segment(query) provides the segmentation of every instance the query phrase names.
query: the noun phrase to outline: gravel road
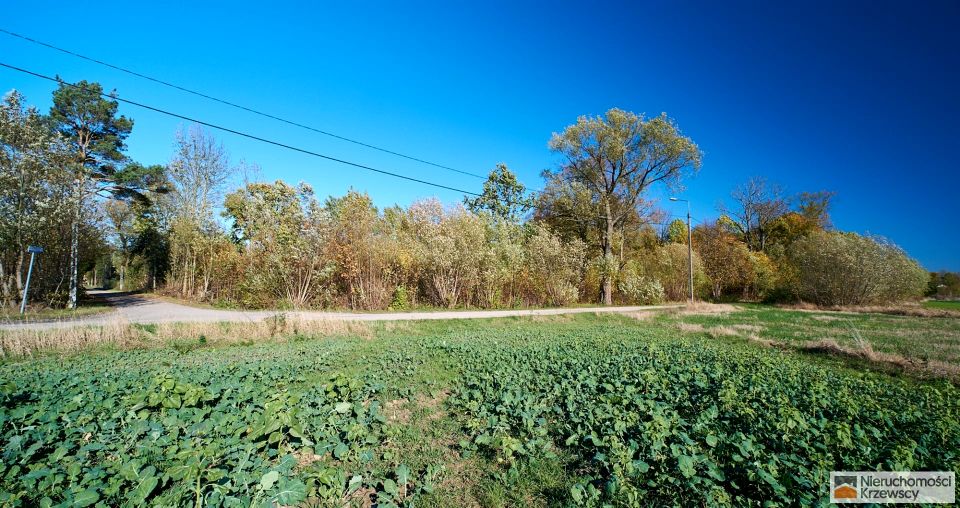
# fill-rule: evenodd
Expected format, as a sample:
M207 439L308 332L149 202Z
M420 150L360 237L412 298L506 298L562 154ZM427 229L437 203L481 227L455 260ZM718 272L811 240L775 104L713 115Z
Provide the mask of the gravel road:
M132 323L145 324L171 322L229 322L258 321L282 313L294 318L323 320L372 321L475 319L520 316L540 316L585 313L622 313L673 308L680 305L597 307L559 308L519 310L476 310L454 311L362 313L314 311L257 311L213 309L189 306L153 298L109 291L91 290L87 292L105 301L115 308L108 312L74 319L37 322L8 322L0 324L0 330L29 329L46 329L101 325L117 323Z

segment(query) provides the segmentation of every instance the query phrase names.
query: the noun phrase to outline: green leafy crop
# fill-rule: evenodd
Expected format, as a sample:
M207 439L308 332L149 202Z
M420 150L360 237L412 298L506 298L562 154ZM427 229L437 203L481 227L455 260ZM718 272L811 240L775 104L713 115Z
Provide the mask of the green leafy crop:
M960 470L960 391L951 385L921 385L814 365L795 356L761 349L674 339L607 325L560 335L531 331L492 338L479 333L447 347L448 352L464 361L462 385L448 401L463 414L469 437L460 444L466 449L482 452L505 466L505 475L530 456L549 456L560 451L573 454L581 479L569 488L570 501L581 504L652 505L811 505L826 502L830 470Z
M25 370L13 364L2 367L3 390L0 396L0 504L28 506L137 506L142 504L172 506L292 506L309 499L322 502L342 501L361 488L387 490L376 497L385 507L417 490L406 485L420 479L404 466L399 471L374 469L371 465L384 438L377 384L335 373L337 346L315 342L195 351L182 356L174 350L132 351L60 361L42 361Z

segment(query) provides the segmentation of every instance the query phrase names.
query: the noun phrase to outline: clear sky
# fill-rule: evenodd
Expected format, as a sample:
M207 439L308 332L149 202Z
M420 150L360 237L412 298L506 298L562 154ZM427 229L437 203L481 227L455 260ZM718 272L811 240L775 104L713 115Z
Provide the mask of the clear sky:
M734 186L757 174L794 192L828 189L838 192L833 215L837 228L881 235L901 245L929 269L960 270L960 179L955 154L960 136L960 1L908 1L752 2L472 2L241 2L66 2L6 0L0 24L2 28L303 123L461 169L484 174L498 162L506 162L529 187L539 188L541 170L559 162L546 147L549 137L584 114L600 114L612 106L652 115L665 111L705 151L704 164L683 195L692 201L695 218L710 219ZM479 192L481 181L335 140L223 106L0 34L0 61L70 80L95 80L125 97L352 161ZM319 196L343 194L350 187L369 192L380 206L432 196L454 203L460 195L359 170L218 132L234 163L243 160L261 165L263 178L310 182ZM136 120L128 154L144 163L168 162L179 121L127 105L120 110ZM54 84L0 68L0 90L18 89L46 112ZM657 193L664 208L677 215L686 212Z

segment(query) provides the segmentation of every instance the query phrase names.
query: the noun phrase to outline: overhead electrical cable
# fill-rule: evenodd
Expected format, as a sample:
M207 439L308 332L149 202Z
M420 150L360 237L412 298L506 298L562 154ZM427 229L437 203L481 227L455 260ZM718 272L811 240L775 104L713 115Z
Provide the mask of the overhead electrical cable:
M234 129L215 124L117 96L100 92L99 95L109 100L114 100L208 127L283 148L350 166L359 168L401 179L474 196L480 196L481 194L385 170L345 160L258 136ZM40 78L83 90L90 91L90 89L52 77L1 62L0 66Z
M486 180L487 176L440 164L340 135L291 120L200 92L160 79L149 76L117 65L112 64L90 57L44 42L1 28L0 31L10 36L82 59L184 92L251 113L347 142L446 170Z

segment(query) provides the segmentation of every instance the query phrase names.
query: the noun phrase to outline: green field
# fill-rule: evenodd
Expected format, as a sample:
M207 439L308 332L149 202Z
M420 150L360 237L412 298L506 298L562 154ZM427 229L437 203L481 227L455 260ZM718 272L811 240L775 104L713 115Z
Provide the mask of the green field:
M94 351L0 365L0 445L0 506L136 506L142 504L170 506L408 505L427 506L678 505L808 505L825 503L830 470L960 470L960 388L944 379L916 379L908 371L890 374L799 351L765 345L750 337L803 341L833 331L838 340L846 326L813 314L752 307L746 311L711 315L591 316L384 324L353 336L316 338L293 336L245 345L212 346L203 337L148 349ZM926 333L955 348L957 320L843 315L848 324L879 347L905 353L924 350L911 344ZM957 358L944 347L936 354L945 360Z
M814 312L787 310L764 306L743 306L740 312L686 316L675 320L703 326L708 336L713 329L713 335L722 334L731 330L743 337L754 335L763 339L779 341L800 346L818 341L831 340L847 348L857 348L865 340L875 351L904 357L920 364L931 361L937 361L960 367L960 316L928 318L896 315L843 312ZM718 330L712 327L722 327L726 329Z
M956 300L944 301L931 300L923 302L923 306L927 308L935 309L939 309L952 310L960 311L960 301Z

